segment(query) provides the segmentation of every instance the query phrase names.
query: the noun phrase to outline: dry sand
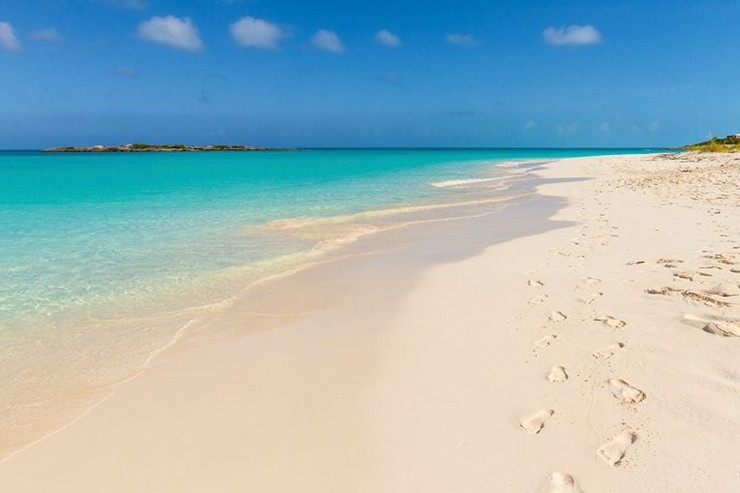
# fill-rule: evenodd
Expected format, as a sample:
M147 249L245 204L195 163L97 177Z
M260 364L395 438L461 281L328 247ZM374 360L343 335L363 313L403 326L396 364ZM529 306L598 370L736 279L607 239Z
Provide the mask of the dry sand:
M14 455L0 465L1 492L412 492L735 492L740 486L740 156L691 154L673 157L621 156L562 160L539 172L552 180L538 188L542 194L567 198L568 204L550 220L571 225L495 244L480 253L424 269L409 283L387 280L400 289L371 289L375 268L333 277L332 287L307 277L327 298L348 295L263 332L240 337L233 335L192 347L164 361L139 378L118 387L108 399L67 428ZM227 323L239 324L238 309ZM588 176L588 181L560 180Z

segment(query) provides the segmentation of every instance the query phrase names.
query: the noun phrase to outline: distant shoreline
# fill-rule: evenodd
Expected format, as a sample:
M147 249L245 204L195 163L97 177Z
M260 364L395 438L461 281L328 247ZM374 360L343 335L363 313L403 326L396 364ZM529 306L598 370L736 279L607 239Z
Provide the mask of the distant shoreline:
M75 152L79 153L114 152L197 152L220 151L265 151L288 150L296 150L288 148L274 148L257 146L239 145L204 145L164 144L160 145L156 144L146 144L137 143L111 146L96 145L92 146L65 146L43 149L42 152Z

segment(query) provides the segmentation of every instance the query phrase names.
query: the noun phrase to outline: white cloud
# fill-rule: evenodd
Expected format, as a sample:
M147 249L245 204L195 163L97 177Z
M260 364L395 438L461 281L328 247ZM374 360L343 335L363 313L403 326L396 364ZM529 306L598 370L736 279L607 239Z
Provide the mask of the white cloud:
M14 30L11 24L6 22L0 22L0 50L13 51L20 51L22 47L20 42L14 31Z
M345 49L339 37L335 32L322 29L315 33L312 38L312 43L320 49L334 53L341 53L345 51Z
M604 39L601 33L592 25L571 25L564 28L549 27L543 31L543 36L546 42L552 46L571 45L589 45L599 43Z
M382 29L376 33L375 38L376 41L381 44L392 47L397 47L401 45L401 41L399 36L392 33L385 29Z
M286 37L286 33L277 25L264 20L247 16L242 18L238 21L230 25L229 30L231 35L235 42L241 46L266 49L278 49L280 40Z
M524 125L523 127L526 131L527 130L534 128L536 126L536 122L532 120L528 120Z
M195 51L201 51L203 48L203 43L200 39L197 29L189 17L180 18L169 14L167 17L154 17L139 24L138 33L140 38L155 43L161 44L182 50Z
M33 32L28 35L29 39L36 41L45 42L49 42L53 43L61 41L61 37L56 29L52 27L40 29Z
M203 44L200 38L196 27L192 22L190 18L179 18L171 15L164 17L154 17L140 24L137 31L140 38L149 41L165 45L174 48L195 52L203 50Z
M446 40L451 44L459 46L468 47L472 47L481 43L471 35L467 34L452 33L448 33L446 36Z

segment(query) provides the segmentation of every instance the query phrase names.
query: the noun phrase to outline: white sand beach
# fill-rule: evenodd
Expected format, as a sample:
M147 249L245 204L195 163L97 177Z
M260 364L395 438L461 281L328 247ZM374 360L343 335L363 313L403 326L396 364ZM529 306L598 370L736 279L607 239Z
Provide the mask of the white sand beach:
M0 462L0 491L7 492L386 492L601 492L735 492L740 488L740 187L740 154L691 154L606 156L554 161L537 172L545 180L537 189L548 205L565 203L552 218L535 222L526 210L507 215L506 234L485 245L475 218L441 223L364 237L331 262L283 280L279 297L266 292L254 304L233 306L218 322L218 330L177 347L146 373L115 388L109 397L67 427ZM440 262L419 261L429 246L448 242L455 255L440 255ZM261 331L243 330L255 319L270 320Z

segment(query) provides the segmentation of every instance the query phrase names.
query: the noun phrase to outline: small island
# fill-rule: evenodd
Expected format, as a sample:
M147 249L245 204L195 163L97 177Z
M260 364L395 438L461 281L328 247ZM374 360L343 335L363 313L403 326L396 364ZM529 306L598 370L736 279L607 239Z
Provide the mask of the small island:
M78 152L82 153L109 152L193 152L216 151L259 151L282 150L288 150L288 149L241 145L211 145L157 144L133 143L129 144L110 146L97 145L91 146L66 146L44 149L43 152Z

